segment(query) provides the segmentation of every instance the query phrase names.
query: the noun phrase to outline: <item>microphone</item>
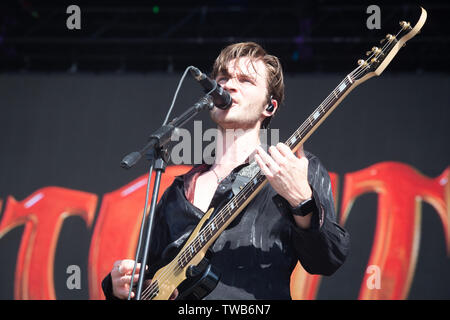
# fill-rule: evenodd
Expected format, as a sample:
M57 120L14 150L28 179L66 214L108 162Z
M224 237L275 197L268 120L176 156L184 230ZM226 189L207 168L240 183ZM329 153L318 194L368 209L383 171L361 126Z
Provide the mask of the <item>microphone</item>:
M191 66L190 71L192 75L203 87L205 92L209 94L212 98L213 102L216 107L224 110L229 108L232 103L232 99L229 93L220 86L216 81L211 79L205 74L201 72L198 68Z

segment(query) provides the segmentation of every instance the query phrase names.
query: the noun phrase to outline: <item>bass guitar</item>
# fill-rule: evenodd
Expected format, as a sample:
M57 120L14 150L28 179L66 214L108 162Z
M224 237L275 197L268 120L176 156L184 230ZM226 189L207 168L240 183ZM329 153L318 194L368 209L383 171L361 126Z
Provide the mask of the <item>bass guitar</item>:
M155 273L150 284L142 291L142 300L167 300L178 287L180 295L185 298L195 298L200 299L207 295L217 284L218 276L213 272L213 268L205 262L205 256L211 246L218 237L265 185L267 181L263 173L258 170L251 180L216 213L213 207L205 214L174 259ZM374 47L366 53L366 58L358 60L358 67L348 74L290 137L285 143L295 152L354 88L371 78L382 73L402 47L422 29L427 17L427 12L421 7L421 14L413 28L408 21L400 21L400 30L395 34L389 34L382 40L380 47ZM195 287L183 288L183 284L187 278L194 278ZM181 289L186 290L186 295Z

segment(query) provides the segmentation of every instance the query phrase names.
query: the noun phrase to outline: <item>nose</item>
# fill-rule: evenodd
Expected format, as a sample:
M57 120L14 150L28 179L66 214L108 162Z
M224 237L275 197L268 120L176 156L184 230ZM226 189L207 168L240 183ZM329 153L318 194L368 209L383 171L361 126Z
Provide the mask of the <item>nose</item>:
M234 92L238 89L236 89L236 85L234 79L235 78L230 77L229 78L219 81L219 83L222 87L224 89L229 92Z

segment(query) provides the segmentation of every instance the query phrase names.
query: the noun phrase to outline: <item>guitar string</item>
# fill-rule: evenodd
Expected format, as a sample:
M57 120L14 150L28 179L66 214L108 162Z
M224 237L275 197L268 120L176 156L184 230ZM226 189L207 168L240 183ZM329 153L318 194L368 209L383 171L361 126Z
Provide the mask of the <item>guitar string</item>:
M332 92L332 93L344 83L344 84L348 85L354 83L347 79L353 75L357 77L365 72L366 67L362 66L359 66L349 74ZM225 217L224 213L225 215L230 213L225 213L230 207L232 211L232 209L237 205L233 202L238 202L242 199L236 199L234 200L230 200L220 211L214 219L221 218L221 219ZM287 141L290 142L295 135L297 139L300 137L299 133L304 130L307 126L311 126L307 123L309 119L311 125L311 115L304 122L294 133ZM143 297L145 296L147 297L156 293L158 285L156 281L147 287L144 291ZM210 227L211 223L208 223L205 227L199 234L192 242L188 247L195 246L199 243L201 246L201 241L199 236L203 236L206 231ZM319 106L313 113L313 116L320 109L324 110L324 104L326 105L330 102L336 98L330 94ZM250 190L246 187L251 186L251 184L247 184L238 195L240 198L244 197L246 201L246 194L249 190L250 194L255 190ZM188 260L186 253L188 252L186 248L179 257L176 261L175 259L170 263L166 266L168 267L175 262L179 261L180 258ZM161 275L161 280L158 282L163 282L167 280L167 276L170 276L171 270L166 270L166 272ZM265 180L259 180L261 172L262 171L258 171L255 175L252 180L258 179L257 186ZM394 43L394 41L388 41L383 47L379 54L384 53L385 48ZM181 270L180 266L177 263L174 270L175 272ZM374 56L373 52L370 57L368 57L366 61L370 59ZM396 37L401 33L403 29L401 29L396 35ZM233 208L231 208L231 203L233 203ZM357 70L359 69L365 69L363 70ZM210 230L211 233L214 230ZM313 120L317 120L317 118Z

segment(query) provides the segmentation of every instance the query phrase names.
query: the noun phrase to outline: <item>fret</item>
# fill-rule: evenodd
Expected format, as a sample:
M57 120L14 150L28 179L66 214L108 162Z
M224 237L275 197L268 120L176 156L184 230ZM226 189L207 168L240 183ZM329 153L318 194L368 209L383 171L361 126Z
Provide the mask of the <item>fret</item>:
M180 268L184 268L184 266L186 266L188 261L187 260L186 258L185 260L185 255L182 253L181 253L178 259L177 263Z
M322 104L320 104L319 107L320 108L322 109L321 113L325 113L325 110Z
M209 240L212 236L213 234L209 226L207 226L204 231L205 233L206 238Z
M327 109L323 112L324 114L328 111L330 106L334 105L335 102L339 99L341 92L336 89L334 90L333 91L333 95L332 96L331 94L327 97L326 102L327 100L326 105L325 107Z
M348 76L347 74L347 77L351 85L353 83L352 79L349 74Z
M229 210L225 210L224 208L224 214L222 215L217 215L215 219L220 219L220 221L217 221L217 223L219 226L219 227L225 223L226 221L226 215L227 217L230 213Z
M310 127L314 126L313 125L313 120L315 119L311 119L311 115L310 117L308 117Z
M217 228L218 229L219 229L223 226L226 221L226 217L228 214L228 213L226 210L223 215L219 215L215 218L216 222L215 220L215 224Z

